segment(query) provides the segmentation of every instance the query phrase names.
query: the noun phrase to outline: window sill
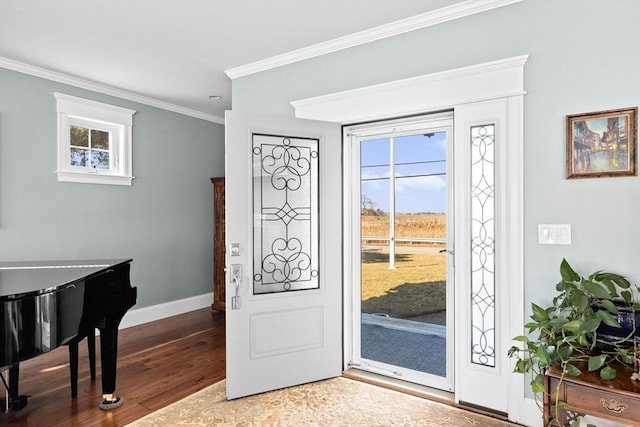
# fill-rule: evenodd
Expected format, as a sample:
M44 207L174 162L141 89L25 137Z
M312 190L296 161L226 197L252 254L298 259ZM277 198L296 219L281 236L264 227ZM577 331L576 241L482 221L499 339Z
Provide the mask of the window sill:
M99 184L116 185L131 186L134 178L133 176L112 175L102 174L95 174L71 172L61 171L57 171L58 179L59 182L69 182L82 183Z

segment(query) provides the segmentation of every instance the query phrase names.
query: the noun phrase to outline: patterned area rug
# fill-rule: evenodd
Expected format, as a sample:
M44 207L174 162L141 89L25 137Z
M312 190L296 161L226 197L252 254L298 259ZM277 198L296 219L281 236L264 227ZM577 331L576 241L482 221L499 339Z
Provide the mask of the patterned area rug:
M252 427L277 426L316 427L413 426L468 426L497 427L514 426L509 423L442 404L347 378L340 377L229 401L225 400L225 380L219 382L167 407L150 414L126 427L185 426L235 426Z

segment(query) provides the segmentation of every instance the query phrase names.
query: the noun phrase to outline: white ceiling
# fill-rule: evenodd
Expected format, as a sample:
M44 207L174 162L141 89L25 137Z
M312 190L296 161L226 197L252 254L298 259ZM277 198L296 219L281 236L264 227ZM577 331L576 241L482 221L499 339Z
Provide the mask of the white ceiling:
M234 76L244 74L249 65L266 64L265 60L313 46L347 38L361 32L419 15L453 8L456 4L480 2L477 0L153 0L0 0L0 58L92 82L219 118L224 117L224 110L231 108L231 81L225 71ZM224 99L213 102L208 95L221 95Z

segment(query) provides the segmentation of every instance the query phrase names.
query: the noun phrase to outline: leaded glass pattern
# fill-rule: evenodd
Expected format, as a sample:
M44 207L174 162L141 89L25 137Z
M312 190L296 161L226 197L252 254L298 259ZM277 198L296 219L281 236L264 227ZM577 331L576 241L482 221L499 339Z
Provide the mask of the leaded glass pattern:
M480 125L471 127L471 260L471 327L472 331L471 360L473 364L495 367L495 204L494 156L495 150L495 124Z
M253 236L254 249L253 288L254 294L261 294L319 288L318 254L319 248L318 214L319 210L318 191L318 140L314 139L258 134L253 134L252 139L253 165L253 213L254 217Z

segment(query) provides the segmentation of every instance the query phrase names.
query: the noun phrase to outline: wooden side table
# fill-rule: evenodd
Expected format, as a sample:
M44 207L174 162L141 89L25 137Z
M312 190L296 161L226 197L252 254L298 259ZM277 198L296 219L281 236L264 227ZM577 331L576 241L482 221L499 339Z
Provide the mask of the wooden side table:
M561 374L559 366L550 367L545 373L544 382L547 392L544 397L544 426L567 426L574 420L584 415L589 415L634 426L640 426L640 382L631 380L633 369L621 364L612 365L617 371L617 376L615 380L609 381L600 379L599 372L587 372L586 366L578 366L583 373L577 377L566 375L560 384L558 392L559 401L567 403L558 410L558 419L555 419L555 412L556 392Z

